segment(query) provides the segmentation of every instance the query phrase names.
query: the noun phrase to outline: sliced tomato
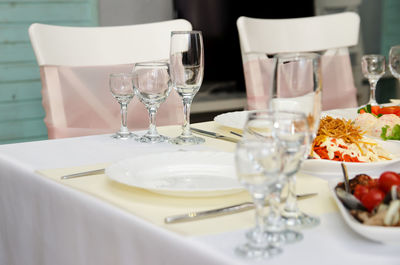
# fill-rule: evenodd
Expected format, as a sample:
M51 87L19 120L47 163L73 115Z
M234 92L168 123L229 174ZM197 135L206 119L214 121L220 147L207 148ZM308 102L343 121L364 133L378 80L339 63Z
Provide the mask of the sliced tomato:
M381 106L371 106L371 113L377 115L378 115L381 108L379 107Z
M400 116L400 106L391 106L389 107L384 107L380 108L379 112L377 113L379 114L383 114L381 115L388 114L395 114L399 116Z

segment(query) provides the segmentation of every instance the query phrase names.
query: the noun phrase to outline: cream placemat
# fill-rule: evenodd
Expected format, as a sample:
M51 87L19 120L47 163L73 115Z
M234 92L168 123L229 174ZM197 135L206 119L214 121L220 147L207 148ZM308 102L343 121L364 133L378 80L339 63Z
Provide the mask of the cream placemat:
M248 211L231 215L185 223L171 224L165 224L164 219L166 216L202 210L206 210L218 207L222 207L251 200L249 196L245 191L236 194L212 197L188 198L169 196L157 194L149 191L120 184L111 180L105 174L99 175L87 176L73 179L61 180L60 176L73 173L106 167L109 164L98 164L82 167L40 170L36 172L44 176L62 184L89 194L134 214L157 225L184 235L201 235L219 233L245 228L253 226L253 211ZM298 175L298 193L318 192L318 196L301 201L299 205L301 209L307 212L318 215L338 210L330 195L327 183L326 181L309 175ZM206 137L206 145L222 151L232 151L236 148L234 143L213 139ZM224 128L218 128L213 122L197 124L197 127L209 130L224 132ZM168 127L160 128L160 132L170 135L175 134L177 127Z

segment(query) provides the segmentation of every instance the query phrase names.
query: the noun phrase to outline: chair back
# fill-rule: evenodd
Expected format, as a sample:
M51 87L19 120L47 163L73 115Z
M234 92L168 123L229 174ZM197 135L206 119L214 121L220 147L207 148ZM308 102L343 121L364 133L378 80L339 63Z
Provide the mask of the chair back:
M248 104L249 109L266 108L274 65L271 55L282 53L309 52L319 52L321 56L323 90L322 97L322 109L353 107L357 106L357 90L354 85L350 59L348 51L348 47L356 45L358 41L360 19L357 13L348 12L338 14L292 19L260 19L245 17L240 17L237 21L245 78Z
M40 67L42 86L43 106L46 113L45 121L48 131L49 138L59 138L113 132L118 130L121 120L119 104L112 96L109 90L109 73L125 72L130 73L134 63L143 61L168 60L169 56L170 38L171 31L180 30L191 30L192 26L188 21L181 19L168 21L136 25L107 27L72 27L48 25L35 23L29 27L29 34L33 49ZM166 102L161 105L157 118L157 124L162 125L176 124L181 123L183 119L181 98L173 90ZM148 115L145 108L135 97L128 106L128 128L133 129L145 129L148 125Z

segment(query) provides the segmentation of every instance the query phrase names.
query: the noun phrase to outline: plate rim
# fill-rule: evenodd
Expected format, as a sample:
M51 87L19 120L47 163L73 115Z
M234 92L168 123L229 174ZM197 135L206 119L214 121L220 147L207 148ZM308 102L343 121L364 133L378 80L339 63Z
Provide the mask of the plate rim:
M195 156L200 154L204 157L209 158L210 154L219 155L225 156L226 159L232 159L234 154L230 152L220 151L164 151L166 152L150 153L145 155L126 158L115 162L108 166L105 171L106 176L110 179L119 183L133 187L150 191L161 194L171 195L178 196L197 196L195 197L202 196L215 196L219 194L231 194L239 192L244 190L244 188L239 181L237 186L231 186L223 188L212 188L212 187L200 189L186 189L182 188L160 187L152 187L148 185L135 185L126 181L122 181L120 177L116 177L109 173L111 169L112 171L112 168L125 163L130 163L139 158L139 160L154 156L157 157L161 157L164 155L171 155L171 154L180 156L183 155L186 157L189 155ZM227 163L219 165L216 163L215 165L218 167L231 167ZM235 179L234 177L229 175L224 175L231 179ZM234 171L234 164L232 164L233 169Z

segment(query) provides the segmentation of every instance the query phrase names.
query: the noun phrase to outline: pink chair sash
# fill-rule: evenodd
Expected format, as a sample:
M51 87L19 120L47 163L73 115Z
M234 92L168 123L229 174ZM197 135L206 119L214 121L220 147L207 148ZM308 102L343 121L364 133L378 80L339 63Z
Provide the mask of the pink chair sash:
M109 89L109 74L123 72L130 73L133 67L133 64L125 65L101 66L80 66L74 67L45 65L40 67L41 78L42 82L42 101L46 114L44 121L47 127L49 139L116 132L119 128L121 123L120 107L117 101L113 97ZM172 91L168 98L161 106L157 114L157 125L164 125L181 124L183 120L182 105L181 99L175 91ZM135 97L128 106L128 128L133 129L143 129L148 127L148 114L143 104Z
M348 54L338 55L323 55L321 59L322 77L322 109L325 110L339 108L357 107L357 103L356 94L357 90L354 84L350 60ZM262 55L257 58L249 60L243 64L244 70L248 108L250 110L267 108L267 103L272 85L272 77L274 69L274 60ZM294 93L292 96L296 96Z

